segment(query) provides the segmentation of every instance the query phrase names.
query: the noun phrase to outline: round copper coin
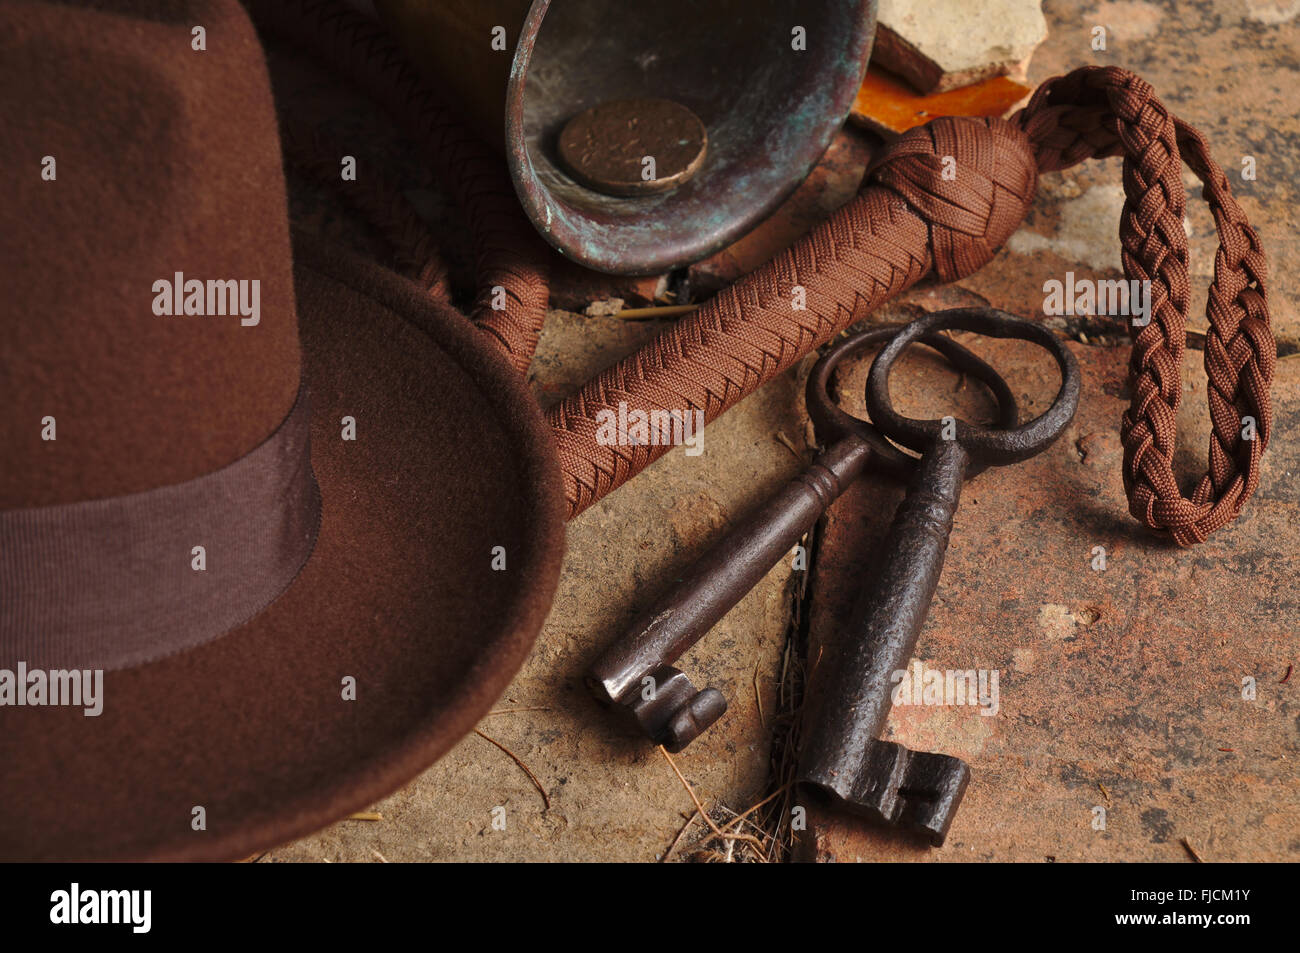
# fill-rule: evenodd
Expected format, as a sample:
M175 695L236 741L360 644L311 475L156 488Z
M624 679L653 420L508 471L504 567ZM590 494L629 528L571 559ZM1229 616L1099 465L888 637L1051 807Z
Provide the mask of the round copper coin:
M567 169L582 185L612 196L635 196L672 190L688 180L702 164L707 148L707 134L703 122L690 110L675 101L663 99L632 99L607 101L577 114L567 123L558 140L559 156Z

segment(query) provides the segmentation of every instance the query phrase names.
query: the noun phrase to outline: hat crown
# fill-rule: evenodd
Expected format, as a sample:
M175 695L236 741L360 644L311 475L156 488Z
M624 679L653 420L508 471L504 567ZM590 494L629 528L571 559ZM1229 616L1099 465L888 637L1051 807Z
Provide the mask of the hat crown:
M0 193L0 256L10 280L3 300L9 319L0 358L0 510L105 498L182 482L212 472L244 456L274 432L292 406L299 387L300 361L284 180L269 81L256 33L237 2L123 3L115 13L50 3L10 3L0 10L0 129L5 129L8 173Z

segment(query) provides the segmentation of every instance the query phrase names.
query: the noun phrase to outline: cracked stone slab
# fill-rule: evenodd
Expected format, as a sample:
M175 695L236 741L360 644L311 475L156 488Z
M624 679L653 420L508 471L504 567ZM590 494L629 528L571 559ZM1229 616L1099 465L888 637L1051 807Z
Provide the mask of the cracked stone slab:
M944 92L997 76L1009 75L1023 79L1034 51L1047 35L1047 26L1039 0L983 0L978 4L961 0L880 0L872 62L901 76L922 93Z

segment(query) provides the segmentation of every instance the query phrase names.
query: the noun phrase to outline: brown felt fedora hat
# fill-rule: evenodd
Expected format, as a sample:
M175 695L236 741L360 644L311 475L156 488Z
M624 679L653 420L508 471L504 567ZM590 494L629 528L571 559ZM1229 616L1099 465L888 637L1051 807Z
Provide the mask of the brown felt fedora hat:
M241 6L230 2L129 2L90 6L17 0L0 5L0 116L6 171L0 190L0 267L5 325L0 371L0 860L235 859L309 832L391 793L447 751L489 708L519 667L546 616L559 575L564 513L558 461L542 416L518 374L463 316L381 269L291 236L274 110L262 50ZM205 50L194 49L194 27L205 30Z

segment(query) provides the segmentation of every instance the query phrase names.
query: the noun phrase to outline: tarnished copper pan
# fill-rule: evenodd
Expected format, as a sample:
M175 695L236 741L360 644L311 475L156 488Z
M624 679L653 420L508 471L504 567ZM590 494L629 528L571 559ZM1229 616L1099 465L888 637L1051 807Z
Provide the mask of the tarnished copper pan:
M378 0L376 7L417 64L451 94L481 134L504 148L521 202L538 230L562 253L591 268L612 273L653 273L700 259L740 236L774 209L809 173L846 115L862 79L874 36L876 0L831 0L802 6L783 0L533 0ZM694 112L707 129L707 151L690 176L671 190L628 195L613 195L581 184L560 160L558 142L565 125L582 111L613 100L668 99Z

